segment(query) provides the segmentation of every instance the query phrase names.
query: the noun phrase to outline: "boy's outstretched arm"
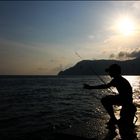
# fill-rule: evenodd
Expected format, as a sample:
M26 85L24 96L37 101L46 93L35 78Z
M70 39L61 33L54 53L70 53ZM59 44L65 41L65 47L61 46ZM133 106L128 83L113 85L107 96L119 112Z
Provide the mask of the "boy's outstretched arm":
M111 84L109 83L107 84L99 85L93 86L87 85L89 84L84 84L84 87L82 88L89 89L104 89L112 87L111 86Z

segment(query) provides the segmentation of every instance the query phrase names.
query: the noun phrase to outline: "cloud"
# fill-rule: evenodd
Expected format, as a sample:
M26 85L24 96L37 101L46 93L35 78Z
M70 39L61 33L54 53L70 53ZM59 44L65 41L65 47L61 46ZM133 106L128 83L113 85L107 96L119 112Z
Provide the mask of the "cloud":
M139 50L136 48L139 48L140 40L139 38L140 34L138 31L137 33L129 36L125 36L118 34L113 33L110 35L109 33L104 39L103 43L101 45L100 49L103 53L104 51L103 55L109 58L120 59L129 59L136 58L139 54Z
M91 40L92 40L96 37L94 35L90 35L87 37Z
M134 51L130 53L127 54L128 57L133 58L139 58L140 56L140 50L135 50L137 51Z
M140 7L140 1L137 1L133 2L131 6L133 11L135 14L136 15L140 15L139 11Z
M108 57L113 58L115 57L115 54L112 54Z
M122 51L120 52L116 55L112 53L110 56L110 58L124 59L130 59L139 58L140 56L140 49L136 49L136 50L130 52Z

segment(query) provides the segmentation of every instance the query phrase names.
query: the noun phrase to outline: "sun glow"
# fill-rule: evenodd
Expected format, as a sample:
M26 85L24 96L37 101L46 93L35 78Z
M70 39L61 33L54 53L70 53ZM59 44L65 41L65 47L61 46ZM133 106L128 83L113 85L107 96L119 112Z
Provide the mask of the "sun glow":
M119 18L121 19L117 20L116 24L116 28L119 33L125 36L128 36L134 34L135 29L135 25L132 19L131 19L127 17L123 18Z

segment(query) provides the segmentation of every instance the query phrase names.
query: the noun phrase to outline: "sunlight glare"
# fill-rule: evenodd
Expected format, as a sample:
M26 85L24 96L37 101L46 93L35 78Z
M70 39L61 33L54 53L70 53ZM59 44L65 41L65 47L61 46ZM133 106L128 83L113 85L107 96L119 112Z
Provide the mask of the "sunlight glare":
M122 18L117 21L116 26L117 31L121 33L121 34L125 36L132 35L134 33L135 27L134 23L130 18L126 17L124 18Z

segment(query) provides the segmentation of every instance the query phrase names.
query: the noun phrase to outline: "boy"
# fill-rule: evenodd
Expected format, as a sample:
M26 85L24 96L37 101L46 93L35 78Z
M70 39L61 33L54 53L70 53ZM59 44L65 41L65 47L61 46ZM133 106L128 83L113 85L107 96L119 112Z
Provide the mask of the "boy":
M122 108L120 114L120 121L122 121L128 124L132 125L136 110L135 106L133 104L132 92L132 88L130 84L126 79L121 76L121 67L117 64L112 64L110 67L105 70L109 75L113 78L110 83L101 85L93 86L87 85L89 84L84 84L84 88L87 89L101 89L110 88L111 86L116 87L117 90L119 94L115 95L108 95L102 98L101 101L102 104L110 116L110 119L108 123L106 124L110 125L114 125L118 123L118 122L114 114L113 107L113 105L117 105L122 106Z

